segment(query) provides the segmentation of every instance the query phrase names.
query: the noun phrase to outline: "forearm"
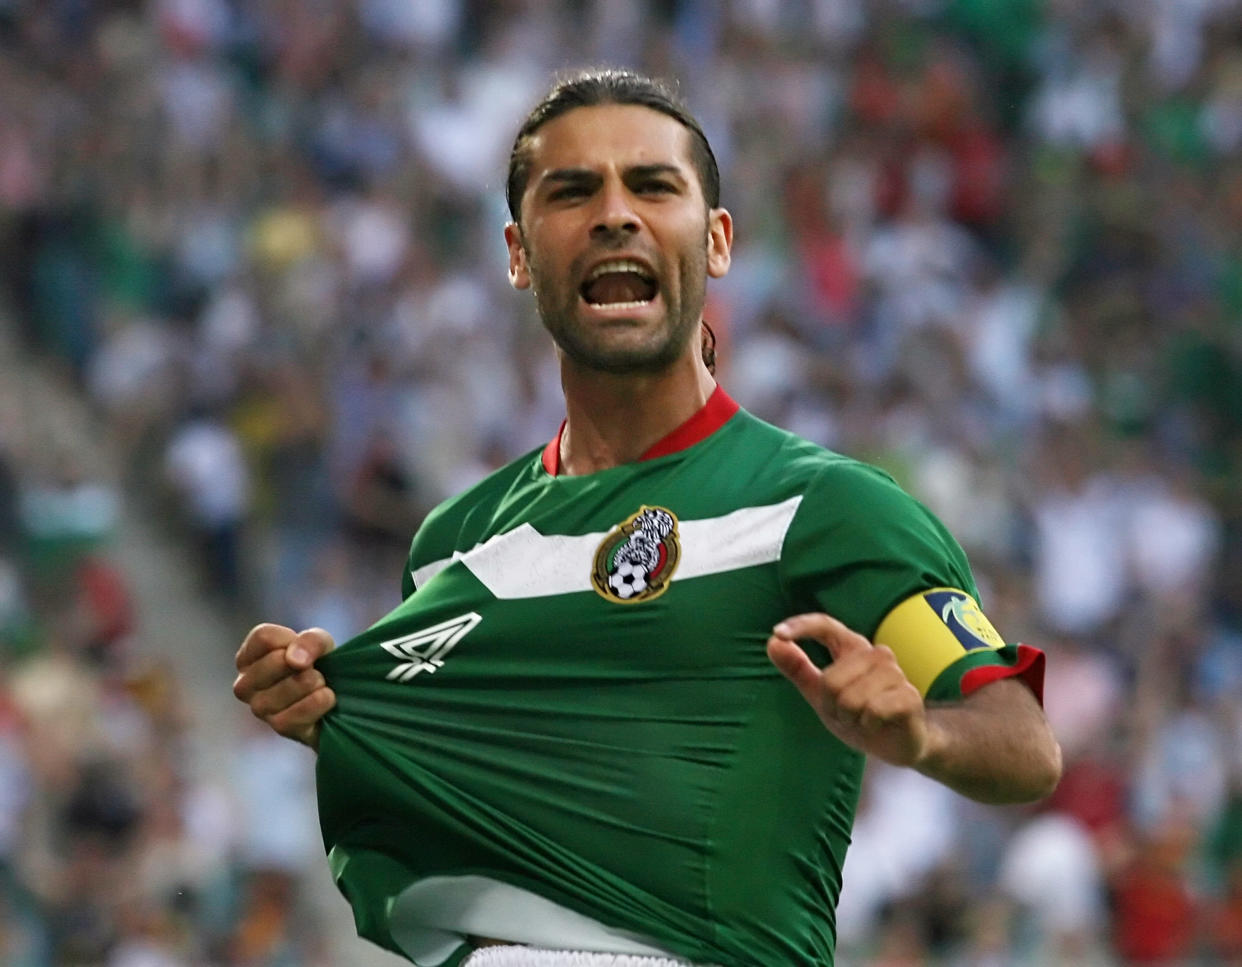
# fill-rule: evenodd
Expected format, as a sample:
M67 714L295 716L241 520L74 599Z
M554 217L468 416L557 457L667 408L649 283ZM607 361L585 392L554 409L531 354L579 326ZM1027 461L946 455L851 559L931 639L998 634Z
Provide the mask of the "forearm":
M967 797L984 803L1012 803L1034 801L1052 793L1061 775L1061 750L1040 707L1026 686L1012 679L989 684L960 703L928 707L927 716L927 749L914 768Z

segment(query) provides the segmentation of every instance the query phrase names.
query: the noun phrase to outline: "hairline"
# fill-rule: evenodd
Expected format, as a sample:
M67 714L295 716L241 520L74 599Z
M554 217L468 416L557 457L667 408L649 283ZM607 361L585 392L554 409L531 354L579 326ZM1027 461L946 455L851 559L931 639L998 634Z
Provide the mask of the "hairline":
M506 201L512 221L520 225L521 206L529 186L531 146L537 134L551 121L585 107L626 106L642 107L673 119L684 129L689 139L686 145L686 159L698 182L707 210L719 207L719 171L713 150L699 122L668 86L660 81L628 71L605 70L581 72L561 80L527 115L516 136L510 154L505 190Z

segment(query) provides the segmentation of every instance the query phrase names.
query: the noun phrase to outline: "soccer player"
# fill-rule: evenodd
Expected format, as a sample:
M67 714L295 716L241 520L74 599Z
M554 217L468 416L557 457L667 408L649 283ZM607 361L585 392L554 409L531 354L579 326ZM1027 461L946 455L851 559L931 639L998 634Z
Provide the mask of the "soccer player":
M568 415L554 439L432 511L414 537L398 609L337 650L325 632L259 624L238 650L235 695L278 732L317 749L321 821L333 876L353 907L360 933L422 965L831 965L835 939L834 911L866 754L915 769L981 802L1031 801L1049 793L1060 776L1060 750L1041 711L1042 653L1001 639L980 610L967 560L941 524L882 473L757 420L730 399L705 364L700 337L706 282L728 272L734 225L720 202L717 166L700 126L662 85L628 72L593 72L562 81L528 116L513 145L507 189L512 221L505 227L511 284L530 291L558 352Z

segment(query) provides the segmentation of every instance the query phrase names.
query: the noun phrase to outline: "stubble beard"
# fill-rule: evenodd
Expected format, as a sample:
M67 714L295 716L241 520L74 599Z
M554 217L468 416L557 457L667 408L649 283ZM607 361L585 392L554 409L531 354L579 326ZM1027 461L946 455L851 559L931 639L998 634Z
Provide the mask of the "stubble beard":
M617 340L609 338L609 330L625 326L623 319L605 327L588 326L579 319L581 295L573 286L549 284L533 260L529 264L536 307L541 320L561 353L581 368L612 375L653 375L667 371L684 353L688 342L698 334L706 291L706 252L680 264L677 292L669 292L667 286L661 286L660 294L665 310L659 326L640 342L619 344Z

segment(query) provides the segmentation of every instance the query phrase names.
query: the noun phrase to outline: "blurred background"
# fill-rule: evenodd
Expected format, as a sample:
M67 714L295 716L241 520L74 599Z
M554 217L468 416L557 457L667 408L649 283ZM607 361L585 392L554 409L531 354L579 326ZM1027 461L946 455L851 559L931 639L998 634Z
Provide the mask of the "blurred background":
M407 543L428 507L555 433L563 412L554 360L529 299L508 289L502 233L505 159L517 124L559 67L620 64L675 78L713 141L737 232L733 271L708 291L725 388L755 413L887 469L945 520L970 553L992 622L1049 653L1046 707L1066 752L1066 778L1051 802L1029 809L980 808L911 773L870 766L840 912L841 965L1242 964L1242 3L1231 0L247 0L0 0L0 962L18 967L397 964L357 939L327 877L314 814L312 755L260 728L230 694L233 651L260 618L349 637L396 604Z

